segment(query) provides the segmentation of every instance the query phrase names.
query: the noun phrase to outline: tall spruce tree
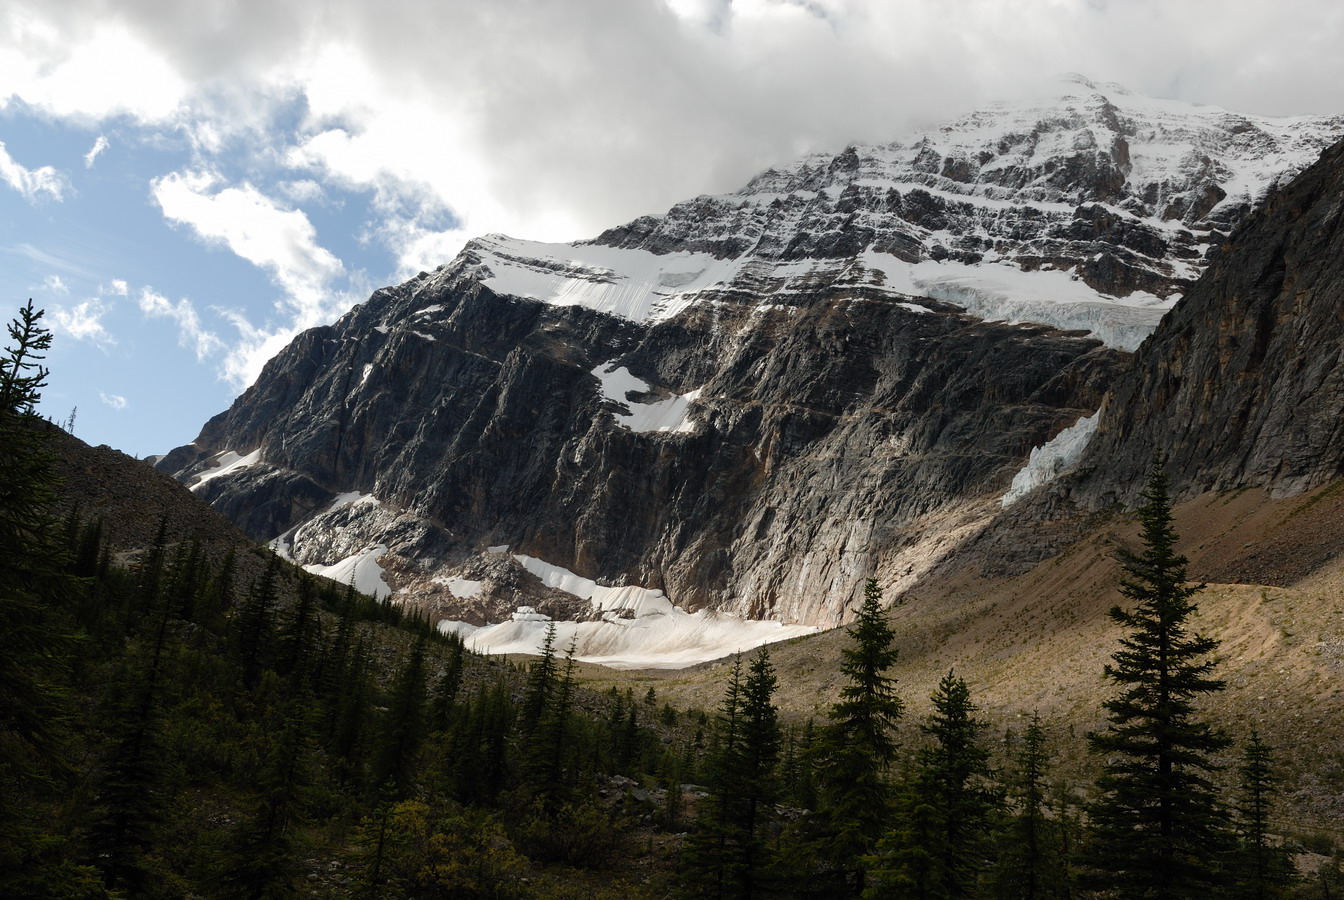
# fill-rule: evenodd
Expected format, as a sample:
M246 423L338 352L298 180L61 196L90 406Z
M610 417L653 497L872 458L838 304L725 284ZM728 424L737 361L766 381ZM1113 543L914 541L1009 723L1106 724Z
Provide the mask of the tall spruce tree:
M746 678L742 679L740 658L735 662L718 721L718 745L708 765L709 800L686 847L686 885L688 896L712 898L749 898L761 895L769 858L765 840L766 814L778 793L778 765L781 741L777 710L772 701L778 682L767 650L762 647L750 664Z
M375 750L372 773L375 788L383 789L390 784L392 795L399 799L409 795L416 759L425 735L427 694L425 655L425 639L422 635L414 645L406 661L399 670L387 699L386 711L381 719L379 739Z
M63 679L64 661L72 648L68 634L64 634L53 616L54 601L70 587L49 507L57 481L53 458L42 431L45 426L34 410L48 371L39 364L52 339L40 322L42 311L34 311L31 300L7 329L12 342L0 359L0 458L3 462L3 475L0 479L0 636L0 779L28 769L36 756L40 768L60 758L60 724L63 720L64 704L59 684Z
M986 868L989 825L997 803L989 762L989 752L981 737L987 724L975 717L976 710L965 681L950 671L940 682L931 699L934 711L920 729L932 740L920 750L913 782L902 797L903 817L883 839L872 865L874 886L865 896L901 898L964 898L973 895L981 872Z
M1269 833L1273 797L1277 790L1272 749L1261 740L1257 730L1253 729L1243 751L1242 763L1239 769L1240 788L1236 811L1237 842L1232 854L1229 867L1233 882L1231 892L1234 897L1244 900L1270 900L1286 895L1296 876L1291 857L1283 846L1274 842Z
M1190 632L1189 620L1197 608L1193 600L1203 586L1188 583L1185 557L1177 553L1167 483L1160 456L1152 467L1138 516L1141 527L1141 552L1123 552L1122 594L1136 605L1132 610L1113 607L1109 616L1128 630L1104 675L1120 687L1119 695L1103 703L1111 721L1106 730L1088 735L1092 750L1107 760L1097 782L1099 796L1091 810L1091 864L1118 897L1157 900L1208 896L1218 883L1218 854L1227 844L1227 830L1211 775L1217 768L1211 756L1229 745L1228 739L1197 714L1197 700L1222 690L1225 682L1214 677L1216 640Z
M848 631L853 644L842 651L841 671L847 681L829 712L829 720L819 739L819 764L817 768L819 834L813 845L820 868L828 874L819 888L834 896L859 896L868 881L868 862L883 832L893 793L886 774L898 751L894 733L905 707L895 691L895 679L888 674L897 657L894 633L883 612L882 594L875 578L866 582L864 599L857 618Z
M41 324L42 313L29 302L8 326L9 342L0 357L0 770L0 896L58 896L61 871L72 868L63 858L63 842L35 824L34 806L50 799L54 776L67 773L68 665L76 646L66 613L73 585L67 553L49 509L58 481L45 433L46 425L34 411L48 371L40 364L52 336Z
M1062 823L1059 816L1048 815L1046 781L1052 755L1038 714L1033 713L1015 757L1015 766L1010 776L1009 799L1012 804L1012 813L999 837L999 850L997 864L992 878L990 895L999 900L1048 900L1071 897L1072 892Z

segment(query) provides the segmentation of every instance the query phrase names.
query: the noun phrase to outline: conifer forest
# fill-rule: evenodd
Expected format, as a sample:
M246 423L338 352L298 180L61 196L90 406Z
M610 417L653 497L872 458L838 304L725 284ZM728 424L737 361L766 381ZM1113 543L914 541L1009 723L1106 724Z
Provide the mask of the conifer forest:
M9 326L0 384L0 897L18 898L323 897L413 898L1079 898L1336 897L1344 894L1338 855L1311 853L1275 825L1279 767L1272 741L1256 733L1234 745L1219 714L1219 646L1190 622L1201 596L1178 552L1161 457L1155 458L1139 512L1140 542L1123 555L1122 604L1109 613L1124 633L1104 671L1099 730L1068 734L1038 714L1005 733L993 727L962 675L949 668L923 716L910 715L898 676L902 638L889 619L878 582L870 579L838 666L839 696L823 717L786 717L775 702L780 682L768 648L735 659L717 707L678 709L650 690L593 687L553 631L537 658L480 657L415 615L299 569L263 548L226 552L161 525L153 545L136 554L114 552L101 519L62 498L47 422L36 413L51 336L30 302ZM1056 766L1065 749L1086 758L1083 774Z

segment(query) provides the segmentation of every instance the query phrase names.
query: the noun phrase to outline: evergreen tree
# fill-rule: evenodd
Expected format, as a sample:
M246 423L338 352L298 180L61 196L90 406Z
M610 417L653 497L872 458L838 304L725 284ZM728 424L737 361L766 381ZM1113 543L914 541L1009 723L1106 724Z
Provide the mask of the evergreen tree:
M378 788L390 783L394 797L403 798L408 795L415 768L415 761L425 734L426 679L425 664L425 641L422 636L416 642L406 662L399 670L387 701L387 709L382 718L381 730L373 767L373 782Z
M687 886L690 896L714 898L748 898L760 895L769 857L764 836L767 814L778 792L777 771L781 741L777 710L772 701L777 682L767 649L761 648L749 667L745 682L741 677L741 659L735 661L719 719L719 745L710 762L708 784L710 797L686 849Z
M1245 747L1240 770L1240 794L1236 808L1237 843L1230 861L1234 897L1246 900L1267 900L1285 896L1295 877L1292 860L1286 849L1273 843L1269 833L1269 819L1274 794L1277 790L1271 748L1262 741L1257 730L1253 729Z
M520 724L524 735L530 735L542 718L555 685L556 666L555 653L555 623L548 624L541 650L540 657L530 665L520 718Z
M264 575L253 584L242 604L237 609L235 625L236 639L243 683L246 688L252 689L257 686L274 633L273 615L277 600L277 581L279 573L279 557L272 555Z
M1197 608L1192 599L1203 587L1187 584L1186 559L1177 553L1166 479L1159 459L1154 463L1138 514L1143 548L1139 554L1124 552L1121 593L1136 604L1132 611L1114 607L1109 616L1129 630L1104 674L1120 686L1120 695L1103 703L1111 721L1106 730L1088 736L1093 750L1107 759L1097 782L1099 798L1091 809L1091 863L1120 897L1153 900L1207 896L1216 883L1219 852L1226 844L1224 820L1210 776L1217 769L1210 755L1226 747L1229 740L1196 714L1196 699L1223 689L1225 683L1212 676L1216 640L1190 633L1188 621Z
M464 642L459 635L448 635L450 645L448 660L436 686L430 712L430 727L432 731L444 731L449 727L461 685L466 652Z
M277 670L280 674L288 676L294 684L307 682L312 665L318 628L316 586L312 577L303 577L299 580L297 597L282 619L277 636L278 651Z
M920 751L914 781L907 795L905 822L884 838L873 875L878 888L870 895L898 897L911 894L961 899L972 895L986 862L987 838L991 817L996 805L989 762L989 752L980 738L987 724L975 718L976 709L965 681L950 671L941 681L931 700L935 709L921 729L932 741Z
M842 651L841 672L847 680L829 714L829 720L819 740L819 764L817 768L820 837L813 845L831 879L823 888L835 896L859 896L866 886L868 862L883 831L893 794L886 775L897 753L894 731L903 713L903 704L895 691L895 679L887 674L896 661L895 636L883 613L881 591L875 579L870 578L865 585L865 597L856 620L848 631L854 645Z
M786 730L785 745L780 765L782 785L788 802L796 806L809 809L814 807L817 799L814 772L814 762L816 737L814 720L810 717L801 730L791 727Z
M575 686L575 645L572 641L566 653L566 664L555 684L549 691L553 696L536 724L525 749L527 778L533 791L541 797L546 811L551 812L569 797L566 775L566 758L570 750L572 709Z
M42 313L29 302L8 326L9 343L0 359L0 532L0 896L37 896L56 891L62 843L32 825L34 804L49 798L54 776L68 772L66 732L69 665L75 646L66 613L75 585L50 504L58 481L44 431L47 427L34 410L48 372L40 363L52 337L40 323Z
M999 858L994 875L992 896L1004 900L1045 900L1072 896L1069 874L1066 863L1067 852L1061 822L1048 814L1046 782L1051 756L1039 717L1034 712L1025 732L1011 781L1010 796L1014 809L1000 838Z
M0 479L0 636L0 779L28 769L34 758L55 762L61 758L60 736L64 707L60 685L72 643L53 615L53 608L72 586L63 568L65 554L60 551L49 508L57 482L53 458L42 431L45 426L34 410L48 371L38 363L50 345L52 335L40 325L42 311L34 311L31 300L7 329L12 342L0 360L0 456L5 474Z
M249 814L232 833L226 853L223 882L231 896L252 900L294 896L296 835L304 814L305 794L310 778L308 769L309 725L302 701L291 701L284 709L276 728L268 737L256 785L257 793ZM267 674L266 679L276 679L275 674Z

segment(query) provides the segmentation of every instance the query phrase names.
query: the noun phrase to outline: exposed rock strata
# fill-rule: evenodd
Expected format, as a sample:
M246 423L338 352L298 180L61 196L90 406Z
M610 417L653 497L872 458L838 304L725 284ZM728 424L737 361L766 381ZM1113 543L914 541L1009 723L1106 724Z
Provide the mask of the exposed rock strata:
M1344 122L1257 120L1145 98L1078 80L1051 106L1000 107L895 145L852 148L763 174L735 196L699 198L576 245L546 245L494 236L472 242L452 264L376 294L335 324L300 335L237 402L161 463L258 539L273 540L303 564L373 560L403 597L470 621L497 621L521 603L575 618L581 607L519 569L504 547L605 582L662 589L679 605L828 626L844 620L867 575L876 571L894 592L909 586L980 532L1030 451L1096 409L1108 388L1128 404L1115 378L1129 358L1086 334L970 317L1068 321L1132 348L1203 269L1205 258L1269 185L1302 165ZM1039 499L1006 515L1062 540L1077 529L1076 508L1058 492L1081 481L1060 482L1043 526ZM1219 365L1250 359L1264 314L1248 309L1229 325ZM1107 427L1123 437L1125 466L1147 455L1135 432L1168 427L1156 405ZM1146 347L1140 360L1164 386L1154 397L1186 397L1190 373ZM685 412L669 431L631 431L654 402ZM1286 486L1324 476L1289 468L1275 474ZM610 394L615 376L648 390ZM1097 480L1087 504L1111 502ZM1172 455L1193 472L1210 460ZM1322 436L1303 426L1304 448ZM1128 483L1121 466L1104 483ZM1214 403L1207 416L1236 414Z
M1183 496L1248 487L1266 488L1275 496L1291 496L1344 475L1344 222L1344 147L1341 143L1289 185L1276 192L1226 243L1202 279L1166 317L1107 397L1097 433L1079 467L1097 470L1073 489L1075 501L1091 507L1131 500L1154 451L1167 454L1174 491Z
M792 621L835 623L867 571L914 538L904 530L959 497L982 495L1007 482L1027 450L1094 406L1123 356L1092 339L1039 327L987 324L961 314L915 312L889 300L816 296L809 305L764 310L726 300L649 329L573 307L561 308L496 295L477 284L428 276L380 294L333 327L313 330L282 354L230 411L209 422L195 446L176 450L162 465L188 473L225 447L247 453L260 446L264 462L202 484L200 493L260 540L275 539L350 490L374 495L383 503L378 521L353 519L345 508L324 522L324 529L390 544L397 556L416 561L424 583L445 563L465 564L487 546L504 545L568 568L663 590L689 609L708 606ZM615 361L663 391L700 389L690 434L636 433L617 425L591 371ZM354 544L308 543L296 556L301 563L342 557ZM380 321L406 323L380 332Z

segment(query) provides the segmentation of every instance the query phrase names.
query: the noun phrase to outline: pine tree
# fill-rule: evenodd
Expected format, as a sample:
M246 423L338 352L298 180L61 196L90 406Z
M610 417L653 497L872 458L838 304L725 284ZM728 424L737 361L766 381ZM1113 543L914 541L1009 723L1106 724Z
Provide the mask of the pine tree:
M63 703L59 682L63 679L64 661L71 649L70 637L62 632L52 616L53 601L71 589L69 576L62 571L65 555L60 550L49 508L57 482L53 458L42 431L45 426L34 410L48 371L38 363L50 345L52 335L40 325L42 311L34 311L31 300L7 329L12 342L0 360L0 456L5 474L0 479L0 636L0 776L27 768L29 753L52 762L58 760Z
M425 664L425 639L417 640L407 660L398 673L387 701L387 709L382 718L380 733L373 766L374 785L380 788L391 783L393 797L402 798L408 795L415 767L415 761L425 734L426 679Z
M277 670L280 674L288 676L293 684L304 683L308 678L314 662L313 658L318 626L316 586L312 577L304 577L299 580L297 597L283 617L277 635L278 654Z
M448 638L450 645L449 656L443 672L437 683L432 702L430 714L430 730L435 731L445 731L451 722L462 680L466 652L464 642L460 636L450 634Z
M735 661L718 722L720 742L710 762L708 776L709 799L686 849L687 887L691 896L715 898L748 898L760 895L769 856L764 838L767 814L778 792L777 770L781 741L777 710L772 701L777 682L767 649L762 648L750 665L746 679L742 680L740 659Z
M965 681L951 672L942 678L932 698L934 711L920 728L932 741L920 751L914 781L907 796L905 822L884 838L873 875L878 888L870 893L878 897L923 894L945 898L971 897L986 862L987 834L996 803L989 764L989 752L981 738L987 724L975 718L976 709Z
M257 686L274 633L273 613L277 600L276 582L279 574L279 557L272 556L264 575L254 583L246 598L237 610L235 620L236 640L243 683L246 688L252 689Z
M819 740L819 764L817 770L821 838L813 844L822 864L835 881L826 888L835 896L858 896L866 887L868 862L883 832L893 792L886 776L898 748L893 734L905 707L895 691L895 679L887 674L896 661L895 635L883 613L881 591L875 578L866 582L864 600L857 618L848 631L854 645L842 651L841 671L847 680Z
M308 769L309 725L302 701L292 701L287 705L267 740L256 785L257 793L249 813L232 833L226 853L223 882L230 895L255 900L296 895L292 882L295 876L296 834L303 818L306 792L311 777ZM277 677L268 673L268 680Z
M992 896L1004 900L1042 900L1072 897L1069 874L1066 865L1066 846L1059 817L1048 815L1046 784L1051 755L1039 716L1034 712L1024 733L1022 746L1016 755L1010 790L1013 812L1000 839L999 857L993 880Z
M521 728L525 735L530 735L541 720L555 685L555 642L556 636L555 625L552 621L547 627L539 658L529 666L527 685L524 696L520 719Z
M1269 821L1273 797L1277 790L1271 748L1262 741L1257 730L1253 729L1245 747L1240 768L1240 794L1236 808L1237 844L1233 851L1229 867L1233 878L1232 895L1243 900L1267 900L1285 896L1294 879L1295 873L1292 860L1286 849L1273 843L1269 833Z
M34 803L49 799L53 776L67 773L67 686L70 662L76 646L67 611L76 587L56 523L50 515L50 504L58 481L43 422L34 410L48 371L39 363L52 338L41 324L42 313L29 302L8 327L10 342L0 359L0 552L0 896L37 896L53 891L58 877L60 842L33 825Z
M541 798L543 807L550 814L570 797L566 777L566 760L570 750L572 710L575 686L575 645L572 641L566 653L565 665L552 687L546 692L553 696L526 741L524 764L527 779L533 792Z
M1093 750L1107 758L1097 783L1099 798L1091 809L1091 863L1120 897L1164 900L1208 895L1216 884L1218 851L1226 845L1224 820L1210 776L1217 768L1210 756L1228 745L1228 739L1196 714L1196 700L1223 689L1225 683L1212 676L1217 641L1190 632L1188 621L1198 608L1192 599L1203 587L1187 584L1186 559L1177 553L1166 479L1159 459L1154 463L1138 514L1143 548L1140 553L1123 553L1122 595L1136 604L1132 611L1114 607L1109 616L1129 631L1104 674L1120 686L1120 695L1104 702L1111 722L1106 730L1088 736Z

